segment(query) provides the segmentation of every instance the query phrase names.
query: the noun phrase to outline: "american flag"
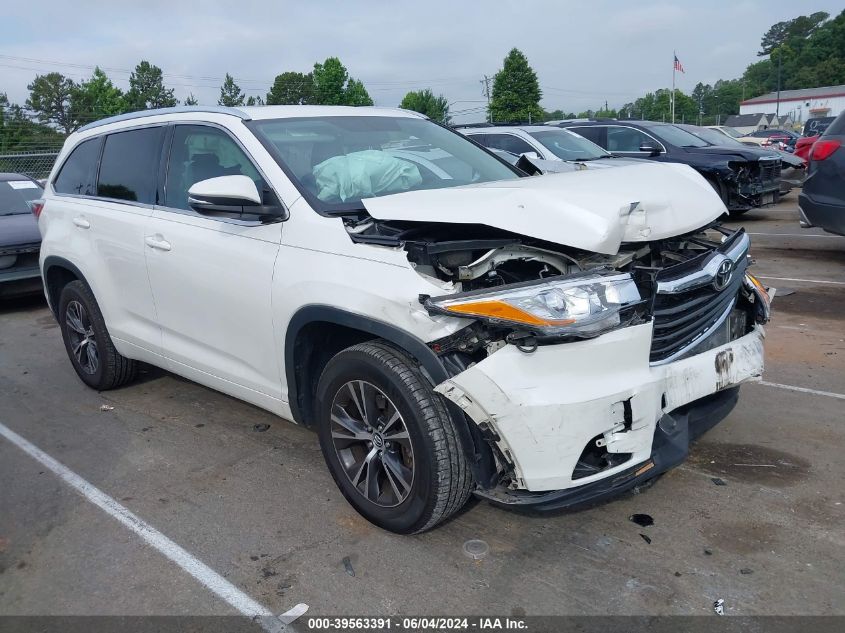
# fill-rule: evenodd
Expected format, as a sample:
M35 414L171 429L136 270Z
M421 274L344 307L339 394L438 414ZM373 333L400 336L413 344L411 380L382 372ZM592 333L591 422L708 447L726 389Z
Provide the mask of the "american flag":
M675 54L674 59L674 70L679 71L683 73L685 73L683 66Z

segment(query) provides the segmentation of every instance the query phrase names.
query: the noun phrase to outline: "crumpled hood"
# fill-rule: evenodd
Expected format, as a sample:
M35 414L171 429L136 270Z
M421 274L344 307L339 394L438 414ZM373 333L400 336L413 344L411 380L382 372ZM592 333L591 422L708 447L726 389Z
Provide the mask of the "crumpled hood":
M615 254L623 242L640 242L665 238L694 231L725 213L725 207L713 188L692 168L680 164L645 163L608 169L552 174L442 189L414 191L362 200L371 217L380 220L480 224L593 252Z
M38 243L42 242L36 218L30 213L23 214L0 215L0 249L14 246Z

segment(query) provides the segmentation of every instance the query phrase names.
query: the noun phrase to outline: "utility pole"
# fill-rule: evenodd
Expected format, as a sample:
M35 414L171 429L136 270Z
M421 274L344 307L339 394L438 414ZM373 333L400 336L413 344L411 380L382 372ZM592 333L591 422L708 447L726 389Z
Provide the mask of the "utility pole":
M779 118L779 106L781 87L781 80L782 58L782 54L780 48L778 48L778 68L777 87L776 110L776 114L777 124L780 125Z
M490 85L489 87L490 78L486 75L484 75L484 79L480 81L484 86L483 92L487 98L488 114L488 122L492 123L492 112L490 106Z

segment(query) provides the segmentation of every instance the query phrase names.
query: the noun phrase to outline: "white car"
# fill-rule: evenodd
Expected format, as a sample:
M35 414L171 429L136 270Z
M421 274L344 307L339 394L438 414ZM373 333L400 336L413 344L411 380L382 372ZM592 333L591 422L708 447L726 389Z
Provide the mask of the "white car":
M607 170L528 177L462 136L411 112L393 109L309 106L270 106L238 109L193 107L137 112L90 124L68 137L35 211L43 238L40 261L47 299L59 323L71 364L84 383L98 390L116 388L134 379L139 361L151 363L315 429L328 467L344 497L365 517L385 529L406 534L429 529L460 509L473 493L502 506L552 509L588 501L636 486L684 460L691 439L723 418L736 402L739 384L762 375L764 323L768 317L767 291L746 272L749 241L744 231L701 232L726 211L710 184L685 165L649 163Z
M613 167L635 164L641 160L615 156L594 143L572 131L547 125L503 126L484 125L476 126L456 127L457 131L494 152L505 152L514 158L513 165L521 156L542 173L556 173Z

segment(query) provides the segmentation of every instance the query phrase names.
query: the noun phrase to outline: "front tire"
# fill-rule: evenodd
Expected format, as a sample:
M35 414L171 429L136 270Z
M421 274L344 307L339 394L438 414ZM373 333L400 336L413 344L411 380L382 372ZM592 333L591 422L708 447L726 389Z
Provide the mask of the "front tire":
M456 512L466 503L472 488L471 474L451 416L439 394L435 393L414 360L399 350L380 342L367 342L350 347L336 355L325 367L317 388L318 432L322 451L329 470L345 498L366 519L384 529L401 534L417 533L430 529Z
M76 280L69 283L62 289L58 307L58 320L67 352L74 369L82 381L88 386L101 391L116 388L133 380L137 374L138 366L137 361L125 358L115 348L109 335L101 312L91 290L86 283Z

